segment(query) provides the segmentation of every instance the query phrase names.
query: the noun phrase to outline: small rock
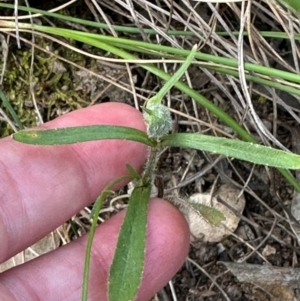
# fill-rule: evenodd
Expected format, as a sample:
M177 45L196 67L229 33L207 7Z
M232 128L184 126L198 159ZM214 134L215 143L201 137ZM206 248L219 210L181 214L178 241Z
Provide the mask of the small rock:
M268 257L270 255L276 254L276 249L273 247L269 245L266 245L262 252L262 255L266 257Z

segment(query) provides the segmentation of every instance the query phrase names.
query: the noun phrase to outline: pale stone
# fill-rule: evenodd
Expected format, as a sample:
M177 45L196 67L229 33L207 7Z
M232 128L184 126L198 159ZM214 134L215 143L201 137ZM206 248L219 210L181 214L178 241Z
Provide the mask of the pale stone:
M240 220L231 210L217 200L217 196L219 196L230 206L239 213L243 212L245 205L245 199L243 194L240 195L240 189L235 188L227 184L223 184L211 199L210 193L197 193L190 196L189 203L197 203L212 207L220 211L226 219L217 227L210 224L201 216L190 207L183 206L183 210L189 224L191 233L191 241L202 240L209 242L219 242L236 230L237 227Z

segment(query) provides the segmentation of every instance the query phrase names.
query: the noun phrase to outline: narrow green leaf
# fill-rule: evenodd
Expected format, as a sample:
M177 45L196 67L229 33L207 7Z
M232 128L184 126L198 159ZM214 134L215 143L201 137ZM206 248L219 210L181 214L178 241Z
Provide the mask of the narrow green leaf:
M112 190L108 190L107 186L101 193L96 200L89 215L92 220L96 219L97 220L100 210L105 199L110 195L114 193L114 191ZM125 177L126 181L128 179L132 179L132 177L130 176L123 176L122 175L121 180L119 180L119 178L116 180L118 181L124 180ZM118 183L115 181L111 182L114 183ZM109 184L111 188L111 183L109 183ZM99 211L98 213L98 209L99 207ZM101 205L99 205L100 203Z
M126 167L128 171L130 176L134 179L137 180L141 179L141 175L129 164L126 164Z
M203 217L206 222L213 226L218 227L221 225L221 222L226 220L226 219L223 213L216 209L212 207L204 205L205 204L197 204L192 202L188 203L197 211L199 212L199 214Z
M149 99L148 104L159 104L163 101L162 100L164 97L168 92L179 80L180 79L191 64L195 56L197 49L197 45L194 45L190 53L187 57L183 64L180 67L168 80L159 91L157 94Z
M107 125L94 125L92 126L72 127L47 130L39 130L21 131L17 133L12 135L13 139L21 142L29 144L42 145L54 145L67 144L90 141L96 140L113 139L121 139L135 141L151 146L153 146L153 141L148 138L146 133L142 131L132 128L119 126Z
M300 156L292 153L264 146L258 144L231 139L221 137L217 137L198 134L192 134L178 133L176 134L172 134L162 138L161 144L163 147L168 146L187 147L219 154L255 163L279 168L290 169L300 169Z
M146 236L147 209L150 196L151 186L150 184L143 184L141 179L140 184L134 189L129 201L129 205L126 214L120 233L114 258L110 269L109 288L109 301L127 301L134 300L141 282L144 266L144 260Z
M296 13L297 14L299 15L300 13L300 1L298 0L276 0L279 2Z
M9 101L5 95L0 88L0 99L2 100L3 106L4 107L6 107L12 117L14 121L17 125L19 129L24 129L24 127L21 122L15 111Z

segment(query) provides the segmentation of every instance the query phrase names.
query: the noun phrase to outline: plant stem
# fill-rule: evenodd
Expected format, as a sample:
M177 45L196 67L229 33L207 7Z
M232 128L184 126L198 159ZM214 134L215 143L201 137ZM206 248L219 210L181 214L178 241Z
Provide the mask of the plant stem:
M144 171L143 179L145 183L149 183L152 184L154 179L154 176L158 160L159 160L159 153L161 149L159 146L155 146L157 147L151 147L150 150L149 156L146 163Z

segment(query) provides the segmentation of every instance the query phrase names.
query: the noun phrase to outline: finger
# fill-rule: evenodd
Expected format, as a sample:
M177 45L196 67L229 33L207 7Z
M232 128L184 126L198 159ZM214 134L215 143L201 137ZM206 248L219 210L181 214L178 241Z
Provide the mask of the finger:
M0 299L8 301L27 300L55 301L60 300L69 301L80 300L82 285L84 258L87 237L85 236L57 250L2 274L0 279L2 291L0 286ZM147 301L171 279L184 262L188 251L189 243L189 231L186 221L180 212L170 204L164 201L157 199L150 202L148 219L145 270L137 301ZM123 211L101 225L96 232L92 253L89 290L89 300L107 300L107 287L108 273L116 244L118 234L124 215Z
M12 256L35 242L60 225L87 205L93 202L105 185L114 179L127 173L125 164L128 163L139 170L148 154L145 146L139 143L122 140L111 140L97 141L59 146L40 146L28 145L17 142L9 137L1 140L0 145L0 239L1 243L0 254L0 262ZM76 111L56 119L44 125L43 128L55 128L59 127L98 124L115 124L144 129L144 124L140 113L130 106L119 103L107 103Z

